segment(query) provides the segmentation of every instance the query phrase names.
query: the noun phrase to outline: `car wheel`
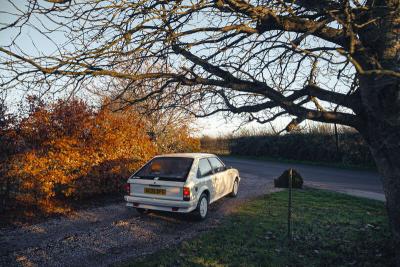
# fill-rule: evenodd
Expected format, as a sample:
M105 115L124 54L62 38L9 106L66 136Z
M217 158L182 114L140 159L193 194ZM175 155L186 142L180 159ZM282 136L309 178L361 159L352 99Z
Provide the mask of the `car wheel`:
M136 211L140 214L144 214L146 211L146 209L140 208L136 208Z
M235 181L233 185L232 191L230 195L232 197L236 197L238 193L239 184L238 179L235 179Z
M199 199L195 213L194 213L197 220L203 220L207 217L208 211L208 199L206 194L202 194Z

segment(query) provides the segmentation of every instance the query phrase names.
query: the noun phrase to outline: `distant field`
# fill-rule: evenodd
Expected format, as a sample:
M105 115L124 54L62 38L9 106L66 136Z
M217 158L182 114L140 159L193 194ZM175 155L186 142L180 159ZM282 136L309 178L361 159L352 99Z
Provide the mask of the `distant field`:
M236 214L225 219L221 226L194 239L182 242L179 246L165 249L157 253L126 264L126 266L390 266L394 265L394 255L386 212L383 203L320 190L307 189L295 191L293 195L293 243L289 245L286 238L287 223L287 191L270 194L243 205Z

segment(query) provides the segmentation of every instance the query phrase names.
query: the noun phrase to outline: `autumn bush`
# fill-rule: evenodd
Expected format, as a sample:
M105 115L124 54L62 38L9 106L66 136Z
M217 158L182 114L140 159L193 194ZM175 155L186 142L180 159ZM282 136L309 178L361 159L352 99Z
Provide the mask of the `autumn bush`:
M15 130L12 126L15 122L15 118L7 114L7 109L3 102L0 102L0 212L5 208L10 201L10 196L12 192L16 191L18 184L12 177L6 176L9 170L10 164L11 159L18 149L18 140L17 135Z
M154 141L157 147L158 153L168 153L191 152L199 152L201 147L199 138L192 137L190 129L187 125L179 125L177 126L173 126L166 130L161 134L157 135Z
M0 192L4 203L3 207L18 203L33 205L52 208L51 201L67 199L83 199L94 195L115 193L120 192L128 176L146 161L159 152L158 144L151 139L141 116L132 109L121 112L114 112L107 108L97 109L90 108L83 100L60 100L51 104L45 104L32 97L29 102L29 113L14 125L13 131L16 135L13 139L14 144L17 139L19 144L18 152L12 153L6 152L2 153L8 156L2 160L2 177L0 181L0 188L5 188L8 181L13 181L14 187ZM174 138L174 145L172 150L186 151L198 149L198 141L190 137L188 132L180 131Z

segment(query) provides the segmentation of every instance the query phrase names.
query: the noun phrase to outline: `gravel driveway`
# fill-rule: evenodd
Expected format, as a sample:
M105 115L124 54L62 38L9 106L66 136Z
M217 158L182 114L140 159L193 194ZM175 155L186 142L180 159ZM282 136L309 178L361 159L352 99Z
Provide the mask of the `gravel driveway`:
M126 208L123 202L106 206L77 212L67 218L59 218L33 225L16 229L0 229L0 266L105 266L119 263L175 244L185 239L190 238L197 234L211 229L217 225L223 216L233 211L238 204L256 196L263 194L272 189L271 181L252 174L241 173L242 180L238 198L231 198L227 197L211 205L208 219L202 222L195 222L190 217L173 215L166 213L154 213L139 215L135 210Z
M0 266L105 266L120 263L174 244L215 227L223 216L235 210L238 204L272 190L272 179L276 177L289 167L296 167L305 178L306 184L347 193L349 190L383 196L378 174L373 172L345 170L332 168L297 164L279 163L230 158L224 158L227 164L239 169L242 178L238 198L231 198L227 197L211 205L209 217L205 222L196 222L187 217L161 213L152 213L141 216L132 209L126 209L123 202L97 208L76 212L73 216L49 220L43 223L16 229L0 229Z

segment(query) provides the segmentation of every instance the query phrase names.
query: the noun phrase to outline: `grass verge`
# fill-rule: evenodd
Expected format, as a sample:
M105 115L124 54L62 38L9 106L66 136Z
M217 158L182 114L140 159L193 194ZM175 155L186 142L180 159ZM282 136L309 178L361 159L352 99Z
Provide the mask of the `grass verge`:
M293 194L293 242L289 245L286 238L287 223L287 191L274 193L252 201L240 207L238 212L226 218L219 227L191 240L185 241L178 245L141 258L134 262L127 263L126 266L390 266L394 265L394 251L388 224L386 211L382 202L349 196L342 194L313 189L295 190Z

